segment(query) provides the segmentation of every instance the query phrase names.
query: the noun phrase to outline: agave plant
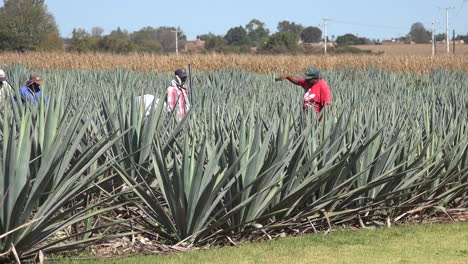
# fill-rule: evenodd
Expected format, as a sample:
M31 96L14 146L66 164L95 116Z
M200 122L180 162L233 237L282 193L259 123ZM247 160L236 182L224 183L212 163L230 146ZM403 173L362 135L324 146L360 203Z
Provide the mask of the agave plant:
M139 178L127 183L140 187L138 195L142 197L151 194L153 198L145 197L141 206L151 217L155 231L159 228L172 235L172 240L179 241L191 236L192 241L204 241L208 238L235 233L241 234L250 225L266 228L285 228L279 223L302 219L324 210L336 216L336 221L359 221L359 211L363 211L369 219L375 214L377 219L399 215L416 208L437 204L446 206L466 192L466 106L454 98L446 97L444 110L440 111L431 90L434 82L444 84L448 79L436 79L439 74L418 76L397 74L372 70L366 73L348 71L331 73L327 76L336 87L335 101L338 106L320 123L315 116L299 114L294 90L278 89L276 94L262 92L273 84L264 77L252 75L241 71L228 71L197 78L198 82L203 81L204 89L197 91L198 107L188 122L187 131L181 135L179 143L165 144L164 137L157 138L154 146L153 167L154 186ZM408 101L411 96L422 98L434 98L423 109L413 103L396 108L392 100ZM344 90L344 77L357 76L345 85L363 86L358 80L369 79L364 85L364 89ZM436 127L433 120L439 120L444 123ZM345 106L352 106L353 113L348 111ZM218 185L205 185L212 180ZM448 92L459 93L456 87ZM159 196L165 203L156 202Z
M301 103L302 90L286 83L273 83L272 74L261 75L238 70L219 71L214 73L196 73L193 77L192 110L180 123L166 114L162 104L154 104L148 116L136 97L150 92L162 101L166 82L170 76L165 74L140 73L117 69L104 71L58 70L44 72L52 100L35 107L25 107L17 102L10 102L1 116L2 157L0 170L2 185L1 233L11 232L0 240L5 251L14 246L24 259L41 250L52 252L78 246L108 236L120 236L123 232L111 232L110 226L120 224L120 230L126 230L130 220L135 230L159 237L161 243L208 243L230 236L241 238L258 232L263 235L270 230L284 231L290 228L329 228L334 224L355 224L363 226L376 221L399 222L416 211L444 210L449 207L466 206L468 190L468 129L466 100L468 77L467 73L441 70L428 74L403 74L372 69L367 71L347 70L325 72L324 77L332 87L333 106L321 116L302 112ZM126 219L113 219L113 210L125 204L131 213ZM9 69L15 79L26 72L20 65ZM65 237L56 237L64 231ZM437 93L444 86L444 93Z
M3 199L0 209L0 233L9 233L0 240L3 251L8 253L13 247L21 258L30 258L40 250L47 252L60 251L101 239L105 234L89 236L112 222L97 221L91 226L82 227L76 232L63 233L68 228L94 218L121 205L117 203L105 205L119 194L109 194L88 202L87 197L100 192L98 186L111 177L107 173L114 161L113 157L107 156L107 151L120 138L114 134L107 135L97 139L93 145L83 145L83 139L89 131L91 116L84 116L86 109L72 113L64 111L63 93L59 90L47 105L43 99L38 106L22 104L9 99L5 105L2 117L2 155L0 165L0 195ZM11 254L3 257L9 258Z

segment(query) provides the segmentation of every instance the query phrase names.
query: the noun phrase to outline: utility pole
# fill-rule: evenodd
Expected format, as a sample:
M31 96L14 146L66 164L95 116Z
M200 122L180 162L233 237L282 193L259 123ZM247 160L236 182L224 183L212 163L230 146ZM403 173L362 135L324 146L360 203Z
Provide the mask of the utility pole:
M324 53L326 56L327 52L327 36L328 38L327 31L327 21L329 21L329 19L323 18L324 34Z
M435 55L435 24L436 23L432 22L432 57L436 56Z
M453 45L452 53L455 54L455 30L453 30L453 35L452 39Z
M446 40L447 54L451 53L450 52L449 41L449 27L448 12L449 8L446 8Z
M176 45L175 49L177 57L178 55L178 29L177 27L175 31L171 31L171 32L175 32L175 47Z
M446 41L446 51L448 55L450 53L450 49L449 32L449 19L448 17L450 8L451 9L456 9L453 7L447 7L445 8L446 14ZM441 9L439 6L439 10Z
M449 13L449 9L456 9L453 7L447 7L445 8L446 16L446 33L445 31L446 38L446 51L448 55L450 52L450 48L449 35L449 19L448 17ZM443 8L438 7L439 10Z

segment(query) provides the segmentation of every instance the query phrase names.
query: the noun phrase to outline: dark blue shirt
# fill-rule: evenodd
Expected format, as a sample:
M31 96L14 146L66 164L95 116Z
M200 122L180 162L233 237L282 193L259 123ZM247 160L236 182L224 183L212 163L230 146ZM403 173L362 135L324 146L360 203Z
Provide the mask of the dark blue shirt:
M20 96L23 103L27 102L31 102L35 104L37 104L40 99L42 95L42 90L39 86L39 88L36 92L31 89L30 88L25 86L19 89ZM45 96L45 101L48 102L48 98L47 95L43 95ZM16 94L14 97L15 101L16 99Z

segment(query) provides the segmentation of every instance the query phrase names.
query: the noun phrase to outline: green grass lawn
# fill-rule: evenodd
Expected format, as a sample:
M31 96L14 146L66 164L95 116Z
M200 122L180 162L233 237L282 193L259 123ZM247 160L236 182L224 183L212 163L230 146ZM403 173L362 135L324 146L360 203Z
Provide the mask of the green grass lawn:
M318 234L292 238L287 238L261 243L246 243L238 247L231 247L219 249L201 250L165 256L142 256L116 260L60 261L60 263L73 264L121 264L140 263L144 264L163 263L167 264L178 263L264 263L359 263L468 263L468 223L460 223L456 224L441 224L406 226L391 228L382 228L374 230L352 231L337 231L329 235Z

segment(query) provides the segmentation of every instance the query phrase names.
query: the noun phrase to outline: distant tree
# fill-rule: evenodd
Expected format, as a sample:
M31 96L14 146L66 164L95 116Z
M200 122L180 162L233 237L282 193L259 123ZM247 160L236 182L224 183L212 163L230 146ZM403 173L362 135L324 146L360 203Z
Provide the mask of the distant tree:
M262 53L270 53L274 54L292 52L297 51L298 47L298 38L296 33L285 31L281 31L283 32L278 32L270 36L264 44L260 47L259 52Z
M136 46L130 39L130 35L127 30L123 30L119 27L115 30L111 31L111 33L98 41L97 48L98 50L107 52L116 53L126 53L138 50Z
M155 40L159 42L162 46L165 52L174 52L175 50L175 34L173 31L177 30L176 29L175 27L169 27L161 26L163 27L156 28L155 34L156 38ZM182 30L179 27L177 36L178 40L178 47L180 51L184 46L186 41L186 37Z
M227 44L227 41L221 36L215 35L211 33L207 34L206 34L199 36L199 39L205 41L205 49L209 51L222 52L225 48Z
M435 34L435 40L438 41L442 41L446 40L446 34L444 33L438 33L440 34Z
M409 34L408 34L412 41L414 41L417 43L429 43L429 42L431 38L431 33L425 29L425 28L423 24L419 22L415 22L411 27Z
M373 42L369 39L364 37L359 37L356 43L356 45L364 45L372 43Z
M62 39L58 31L54 31L47 34L46 38L41 40L41 42L39 46L39 50L44 51L52 51L63 50L64 44L63 37Z
M395 39L402 42L409 42L411 41L411 37L408 35L406 36L402 36Z
M109 52L114 53L126 53L131 52L136 50L136 48L135 44L130 41L130 39L120 38L118 36L106 35L108 36L104 36L99 42L98 45L98 49L101 51Z
M146 39L155 40L156 42L157 38L157 31L155 28L151 27L143 27L141 29L130 34L130 39L136 43L138 43Z
M231 45L239 46L244 45L248 45L250 44L250 40L246 30L241 26L240 26L229 29L224 38L230 46Z
M0 49L9 50L25 51L30 50L46 49L45 44L53 46L60 46L62 41L59 36L57 27L53 15L48 12L43 0L4 0L4 6L0 8Z
M171 27L158 27L155 32L155 36L157 40L163 47L165 51L169 52L173 52L175 49L175 33L171 32L177 28Z
M101 27L93 27L91 30L91 35L92 37L101 38L104 31L105 30Z
M336 38L336 43L342 45L353 45L357 38L354 34L344 34L346 35L341 35Z
M111 32L108 36L118 39L124 40L128 40L130 39L130 35L128 31L127 30L123 30L119 27L115 30L111 31Z
M96 48L97 42L96 44L96 39L92 38L89 33L85 30L80 28L76 28L78 29L73 29L72 33L72 37L70 41L70 44L68 48L69 51L77 52L81 53L82 52L87 52L95 50Z
M164 49L162 45L157 40L157 31L155 28L149 27L145 27L137 31L136 31L131 34L130 33L130 38L137 47L136 48L138 51L148 53L159 53L163 51Z
M162 46L159 42L149 39L145 39L136 45L135 49L140 52L149 53L160 53L164 50Z
M463 36L462 37L463 41L464 39L464 44L468 44L468 34L467 34Z
M350 33L336 37L336 43L342 45L362 45L370 43L370 40L366 38L362 37L358 37L353 34L348 34Z
M458 36L454 39L457 40L463 40L465 44L468 44L468 34L464 35L456 35Z
M295 22L292 22L285 20L278 22L277 28L279 32L290 32L294 33L299 37L300 34L304 28L305 27L300 24L296 24Z
M316 43L321 41L322 36L322 32L319 28L310 26L303 29L300 35L302 41L306 43Z
M265 28L265 23L262 22L256 19L252 19L246 26L246 28L247 34L251 42L252 46L256 46L262 42L269 34L269 30Z

